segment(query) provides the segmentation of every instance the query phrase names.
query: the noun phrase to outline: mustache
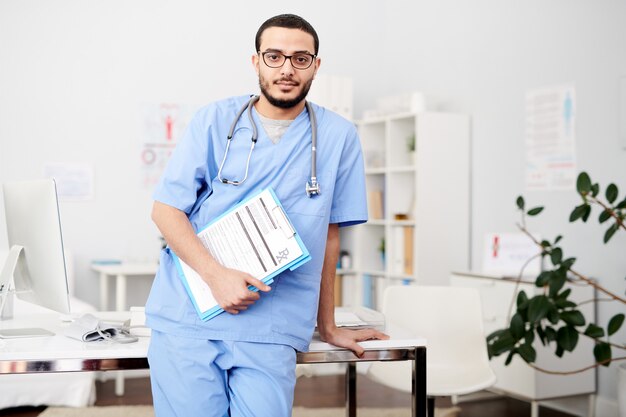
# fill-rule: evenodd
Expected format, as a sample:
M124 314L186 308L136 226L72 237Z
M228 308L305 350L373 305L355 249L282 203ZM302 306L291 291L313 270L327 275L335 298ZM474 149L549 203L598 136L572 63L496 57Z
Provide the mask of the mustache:
M273 83L276 84L281 82L285 82L290 83L296 86L297 86L301 83L299 83L290 78L286 78L284 77L274 81Z

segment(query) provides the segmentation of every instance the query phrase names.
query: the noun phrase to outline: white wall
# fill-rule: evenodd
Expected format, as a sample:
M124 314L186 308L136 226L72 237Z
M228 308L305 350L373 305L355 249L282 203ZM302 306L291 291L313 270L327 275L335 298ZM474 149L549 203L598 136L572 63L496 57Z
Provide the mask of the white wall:
M626 2L622 0L476 1L348 1L294 6L285 1L215 3L199 1L81 1L5 0L0 3L0 181L39 177L43 162L89 162L95 167L96 195L95 201L61 204L65 239L77 260L77 296L96 304L98 277L87 268L92 258L113 257L132 260L155 259L159 234L149 220L150 192L140 187L141 103L173 102L197 106L225 96L256 91L256 81L250 63L256 29L265 18L284 11L301 14L315 26L321 38L322 72L354 77L355 115L372 106L377 96L417 89L442 100L441 108L471 113L473 120L473 266L479 268L482 237L486 232L514 230L516 216L513 199L524 191L524 93L531 88L569 83L576 85L578 166L603 184L613 180L626 191L626 153L618 140L618 78L626 75ZM569 209L578 203L574 191L524 193L529 203L548 207L530 226L547 238L563 233L566 254L579 257L578 269L593 276L610 289L624 294L626 233L618 234L607 248L601 247L601 230L594 225L567 224ZM610 403L616 396L616 371L613 367L599 371L599 394ZM130 304L144 303L148 281L132 283ZM604 322L619 309L606 303L599 306L599 322ZM4 225L0 221L0 249L4 244ZM625 340L625 330L615 340Z

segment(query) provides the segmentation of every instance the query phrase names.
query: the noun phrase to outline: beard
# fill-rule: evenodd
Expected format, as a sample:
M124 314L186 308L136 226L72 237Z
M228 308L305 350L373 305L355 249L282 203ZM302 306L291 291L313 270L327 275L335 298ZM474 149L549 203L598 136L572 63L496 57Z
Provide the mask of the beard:
M269 93L269 82L265 80L262 76L259 76L259 84L261 92L266 99L267 99L269 103L276 107L284 109L289 109L294 107L306 98L311 87L313 79L308 80L304 83L300 92L295 98L291 99L280 99L273 96Z

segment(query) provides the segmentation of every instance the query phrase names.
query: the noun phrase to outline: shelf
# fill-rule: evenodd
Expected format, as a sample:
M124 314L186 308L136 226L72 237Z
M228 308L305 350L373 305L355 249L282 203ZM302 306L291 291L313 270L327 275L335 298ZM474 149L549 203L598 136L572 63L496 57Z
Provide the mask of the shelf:
M408 166L390 167L388 170L389 173L411 173L415 171L416 170L415 166L409 165Z
M356 275L357 273L357 271L353 269L349 269L337 268L336 271L336 275Z
M367 226L384 226L387 224L387 220L381 219L370 219L364 224Z
M385 167L369 168L365 169L365 175L383 175L389 173L412 173L416 170L415 166L407 165L408 166L388 167L390 168Z
M365 174L368 175L378 175L385 174L387 171L387 169L383 167L379 167L381 168L366 168L365 170Z
M391 220L387 223L392 227L414 227L416 224L415 220Z

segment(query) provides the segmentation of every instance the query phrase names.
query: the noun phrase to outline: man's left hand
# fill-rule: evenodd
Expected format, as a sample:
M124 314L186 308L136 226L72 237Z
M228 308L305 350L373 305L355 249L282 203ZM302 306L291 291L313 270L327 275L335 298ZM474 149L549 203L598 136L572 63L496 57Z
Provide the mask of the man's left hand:
M364 329L354 330L343 328L334 327L334 328L320 333L322 341L329 343L338 347L346 348L352 350L356 356L361 357L363 356L365 350L357 342L369 340L385 340L389 339L389 336L375 329Z

